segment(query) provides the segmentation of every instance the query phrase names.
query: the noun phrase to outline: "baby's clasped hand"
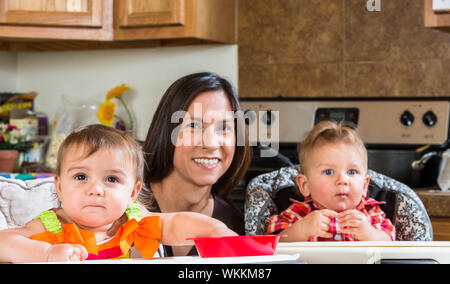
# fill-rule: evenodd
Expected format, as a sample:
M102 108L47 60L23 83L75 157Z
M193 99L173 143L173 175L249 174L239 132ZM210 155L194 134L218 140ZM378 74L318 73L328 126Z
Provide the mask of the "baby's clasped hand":
M58 245L53 245L48 248L47 255L47 262L79 262L84 260L88 257L88 253L85 247L81 245L75 244L76 245L70 244L56 244Z
M347 210L342 212L338 214L337 219L337 223L339 226L341 233L353 235L356 239L361 240L369 240L375 229L371 224L369 217L357 210L353 209L354 210Z
M332 238L333 234L329 231L329 227L331 222L331 218L335 218L338 214L337 212L331 210L325 209L317 210L306 216L299 221L293 224L295 226L299 226L300 235L302 239L306 240L312 237Z

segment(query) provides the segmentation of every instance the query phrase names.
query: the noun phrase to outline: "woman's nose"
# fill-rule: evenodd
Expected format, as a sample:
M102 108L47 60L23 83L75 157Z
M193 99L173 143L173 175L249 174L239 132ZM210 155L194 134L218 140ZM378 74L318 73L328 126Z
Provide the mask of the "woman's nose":
M90 196L103 196L104 192L102 186L98 184L94 184L89 187L88 194Z
M207 148L216 148L220 146L220 138L218 134L216 132L213 126L209 126L211 127L206 128L203 134L202 141L202 147Z

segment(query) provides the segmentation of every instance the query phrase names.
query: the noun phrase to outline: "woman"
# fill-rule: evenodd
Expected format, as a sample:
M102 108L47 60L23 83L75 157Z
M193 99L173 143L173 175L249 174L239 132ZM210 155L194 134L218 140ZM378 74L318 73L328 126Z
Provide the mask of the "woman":
M164 95L155 113L143 147L146 156L147 168L143 179L147 188L142 190L140 200L149 210L165 212L190 211L201 213L220 220L240 235L245 234L243 216L230 203L231 192L237 185L245 173L250 163L251 153L245 133L244 121L236 93L228 81L212 73L198 73L183 77L172 84ZM166 255L197 255L196 247L165 247Z

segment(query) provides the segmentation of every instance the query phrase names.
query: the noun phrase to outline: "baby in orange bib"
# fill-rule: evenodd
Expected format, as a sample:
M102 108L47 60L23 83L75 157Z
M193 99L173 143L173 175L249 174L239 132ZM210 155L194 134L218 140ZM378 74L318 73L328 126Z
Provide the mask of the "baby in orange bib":
M192 245L193 241L185 239L200 237L230 236L236 234L219 221L201 214L190 212L168 213L152 213L135 203L143 186L144 157L140 147L136 141L126 133L101 125L91 125L76 130L67 137L59 149L55 180L56 192L63 207L43 212L23 227L0 231L0 262L28 262L81 261L87 259L104 259L129 257L131 247L135 247L138 252L147 259L151 259L161 243L168 245Z

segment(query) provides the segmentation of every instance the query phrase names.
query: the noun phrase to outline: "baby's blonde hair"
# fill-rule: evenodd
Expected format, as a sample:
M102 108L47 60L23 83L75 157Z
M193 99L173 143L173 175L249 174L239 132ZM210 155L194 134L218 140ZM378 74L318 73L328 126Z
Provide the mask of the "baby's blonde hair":
M313 149L328 143L334 144L343 143L353 145L361 150L364 160L365 169L367 172L367 151L363 142L357 130L351 123L343 121L337 123L333 121L323 121L314 126L306 135L305 139L299 143L297 148L300 165L300 172L305 173L308 156Z

